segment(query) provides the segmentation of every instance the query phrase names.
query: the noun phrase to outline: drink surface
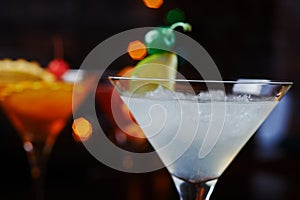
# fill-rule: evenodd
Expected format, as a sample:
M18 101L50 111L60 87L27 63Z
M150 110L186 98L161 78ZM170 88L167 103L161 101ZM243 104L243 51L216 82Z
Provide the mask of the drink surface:
M274 100L263 100L249 101L248 97L234 98L221 101L211 101L198 99L202 96L187 97L182 94L174 94L181 98L170 98L164 93L156 98L152 97L129 97L122 94L122 98L143 130L148 139L172 175L191 182L200 182L219 177L244 145L249 139L272 110L278 102ZM209 141L211 148L206 154L201 154L200 150L202 145ZM216 124L221 127L220 131L216 131Z
M2 100L1 105L24 140L35 142L44 142L49 135L57 135L65 125L72 112L72 100L73 84L62 82L37 82L32 81L28 82L22 82L12 85L10 85L2 91Z

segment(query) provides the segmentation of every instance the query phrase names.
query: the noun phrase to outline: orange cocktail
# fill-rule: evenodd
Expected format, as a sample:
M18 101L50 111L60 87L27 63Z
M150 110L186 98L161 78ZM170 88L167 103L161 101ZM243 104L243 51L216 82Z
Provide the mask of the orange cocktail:
M21 82L8 86L2 90L2 107L20 134L24 141L37 142L46 142L47 139L52 140L64 127L72 112L72 100L73 84L59 81L55 82L34 82ZM78 106L80 100L77 98L78 102L73 103ZM82 97L83 95L77 95Z
M87 95L88 89L92 81L91 76L87 72L76 70L67 70L63 77L57 79L54 75L40 67L37 63L20 60L15 61L6 59L0 61L0 103L1 107L8 117L20 135L23 142L24 149L27 153L28 158L31 168L32 177L35 181L36 185L37 198L42 200L43 196L42 182L44 169L49 154L57 136L65 126L72 113L72 109L77 107ZM74 90L73 86L75 81L77 82ZM77 98L73 98L75 94Z

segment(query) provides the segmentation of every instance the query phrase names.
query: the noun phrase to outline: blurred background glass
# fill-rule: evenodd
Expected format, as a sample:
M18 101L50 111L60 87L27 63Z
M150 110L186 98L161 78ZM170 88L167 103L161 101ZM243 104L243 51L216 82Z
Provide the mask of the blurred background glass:
M300 50L300 2L296 0L246 0L242 1L232 0L216 2L212 1L172 0L157 3L159 8L148 8L143 0L130 1L126 0L105 1L87 0L30 0L26 1L12 0L0 2L0 58L22 58L39 61L44 67L54 56L54 47L58 37L62 42L64 50L64 58L72 68L79 68L82 61L93 48L109 37L122 31L137 27L169 25L181 19L191 24L193 28L192 32L187 33L204 47L215 61L224 79L257 78L295 81L293 88L254 137L249 142L219 180L222 184L216 186L212 199L300 199L298 177L300 177L300 107L297 100L300 96L300 58L298 54ZM176 199L177 195L169 175L165 169L155 172L143 174L129 174L116 171L105 166L93 158L80 143L73 138L71 123L58 138L49 161L46 177L46 199L91 199L96 198L133 200L146 199ZM13 127L1 113L0 156L1 160L0 171L0 199L30 199L30 186L31 182L28 165L21 141ZM108 102L113 88L106 83L105 75L99 84L96 97L99 120L111 141L125 149L133 151L147 151L152 149L146 141L135 139L118 129L111 118ZM104 74L114 74L126 66L133 66L136 62L128 55L124 55ZM181 61L183 73L191 76L195 74ZM132 121L125 115L124 121L130 131ZM233 187L238 189L231 191Z

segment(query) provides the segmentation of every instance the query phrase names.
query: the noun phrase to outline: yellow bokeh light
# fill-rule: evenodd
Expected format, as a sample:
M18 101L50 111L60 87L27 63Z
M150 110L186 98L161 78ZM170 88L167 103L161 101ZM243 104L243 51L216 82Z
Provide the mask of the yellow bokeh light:
M73 137L76 141L80 142L81 141L85 141L89 139L92 134L92 125L89 121L84 118L80 117L82 118L75 119L72 126L73 133Z
M146 56L147 52L145 44L138 40L132 42L130 42L128 46L127 51L131 57L132 59L137 60L141 60Z
M160 8L163 3L163 0L143 0L144 3L147 7L155 9Z

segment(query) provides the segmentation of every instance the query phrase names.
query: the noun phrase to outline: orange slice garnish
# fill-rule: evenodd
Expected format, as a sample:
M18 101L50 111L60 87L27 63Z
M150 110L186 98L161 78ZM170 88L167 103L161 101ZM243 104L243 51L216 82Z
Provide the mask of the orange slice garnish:
M33 62L27 61L23 59L14 60L8 59L3 59L5 60L0 60L0 84L11 83L13 83L19 81L55 81L56 77L49 72L43 69L37 62Z

